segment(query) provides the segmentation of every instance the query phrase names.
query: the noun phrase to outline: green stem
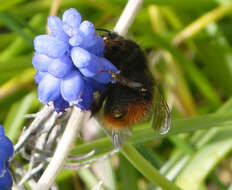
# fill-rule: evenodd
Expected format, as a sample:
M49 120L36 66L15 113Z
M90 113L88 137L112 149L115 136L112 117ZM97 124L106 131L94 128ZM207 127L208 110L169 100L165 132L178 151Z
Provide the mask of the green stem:
M78 170L78 174L83 181L85 183L89 190L90 189L94 189L94 187L98 184L98 180L91 170L87 168L86 169L82 169ZM102 188L101 186L100 190L104 190L103 186Z
M172 121L172 126L169 132L166 136L169 136L182 133L186 133L204 129L206 129L214 127L221 127L226 126L228 127L232 125L232 113L219 113L215 114L209 114L191 118L187 119L176 120ZM86 153L92 151L93 149L96 151L96 155L104 153L112 150L113 146L111 140L108 138L102 138L98 140L97 140L77 146L72 150L72 154L77 154ZM152 140L158 140L156 139L161 138L165 136L164 135L156 134L152 128L147 126L149 124L144 124L144 127L141 126L141 127L134 130L133 134L130 139L133 144L135 144L145 142Z
M164 190L180 190L180 188L175 185L175 184L171 182L164 176L160 174L158 170L151 165L130 143L126 143L122 148L121 151L126 158L131 162L133 166L139 170L147 179L154 183L158 185Z

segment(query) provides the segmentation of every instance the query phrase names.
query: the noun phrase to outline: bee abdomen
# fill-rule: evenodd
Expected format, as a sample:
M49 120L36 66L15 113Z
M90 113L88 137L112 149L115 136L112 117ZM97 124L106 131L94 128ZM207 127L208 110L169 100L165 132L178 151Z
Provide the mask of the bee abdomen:
M127 106L127 110L125 114L123 116L119 117L113 117L115 116L109 113L105 113L103 120L103 125L112 129L121 130L119 129L129 128L133 126L133 125L141 122L145 120L149 114L151 110L151 103L147 101L142 101L138 103L128 104Z

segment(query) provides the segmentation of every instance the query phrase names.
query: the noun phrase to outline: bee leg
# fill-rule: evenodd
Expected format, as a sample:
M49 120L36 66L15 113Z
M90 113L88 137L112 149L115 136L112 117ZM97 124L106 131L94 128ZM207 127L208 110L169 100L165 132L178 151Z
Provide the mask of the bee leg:
M94 101L91 106L90 111L91 109L91 117L95 115L101 108L105 99L105 98L107 95L108 89L105 90L100 93L100 97L94 100Z
M137 82L133 81L130 81L124 77L120 75L120 73L107 70L103 70L102 72L106 72L110 74L111 74L112 78L119 83L123 85L131 88L138 89L138 90L143 92L147 90L147 89L143 87L142 83Z
M112 130L111 133L112 142L115 148L116 149L120 149L121 145L122 147L128 137L131 136L131 131L128 129L124 130L126 129L122 130Z

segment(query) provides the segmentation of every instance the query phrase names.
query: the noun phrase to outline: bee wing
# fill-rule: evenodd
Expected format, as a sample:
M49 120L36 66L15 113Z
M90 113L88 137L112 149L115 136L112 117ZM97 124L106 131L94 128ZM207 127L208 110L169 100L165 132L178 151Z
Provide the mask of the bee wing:
M159 132L161 134L166 134L169 130L171 121L170 118L170 111L168 106L165 100L161 94L159 89L155 84L155 89L153 101L153 112L151 122L152 128Z

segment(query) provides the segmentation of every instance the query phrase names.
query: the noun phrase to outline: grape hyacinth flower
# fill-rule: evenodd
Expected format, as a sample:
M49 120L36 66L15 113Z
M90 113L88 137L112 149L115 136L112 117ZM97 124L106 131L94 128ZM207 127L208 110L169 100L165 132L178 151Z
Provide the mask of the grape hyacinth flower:
M13 145L9 138L6 135L5 137L4 128L0 125L0 162L0 189L3 190L10 190L13 184L12 178L10 173L9 170L9 161L10 157L12 157L14 152Z
M40 35L34 38L34 44L35 52L32 63L38 73L35 76L35 80L38 85L38 98L43 104L47 104L48 102L52 102L57 112L62 112L70 106L74 105L79 107L83 111L88 110L92 104L94 92L104 89L109 82L114 82L112 77L106 70L114 72L118 72L117 68L108 60L104 56L104 40L96 32L94 26L91 22L86 20L81 22L81 15L76 9L70 8L64 12L62 20L58 17L54 16L48 17L48 26L51 34L46 35Z

